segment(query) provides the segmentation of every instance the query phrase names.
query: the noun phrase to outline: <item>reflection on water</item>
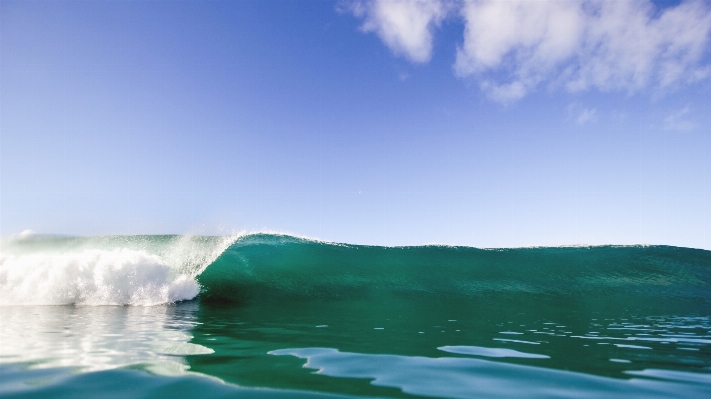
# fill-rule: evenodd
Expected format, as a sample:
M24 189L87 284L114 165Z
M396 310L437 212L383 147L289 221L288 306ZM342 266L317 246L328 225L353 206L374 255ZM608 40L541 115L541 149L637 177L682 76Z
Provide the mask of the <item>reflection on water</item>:
M461 399L478 398L509 398L516 397L539 398L599 397L608 396L632 398L701 398L711 393L708 375L684 372L675 372L681 378L674 378L691 384L649 380L622 380L552 369L494 362L478 359L444 357L440 358L415 357L392 355L378 355L342 352L329 348L278 349L269 353L276 356L290 355L307 360L304 367L317 370L318 374L333 377L372 379L372 385L399 388L404 392L414 395ZM653 370L645 370L637 375L652 376L661 376Z
M505 348L492 348L472 346L444 346L437 349L451 353L498 358L512 357L517 358L533 358L546 359L550 358L549 356L522 352Z
M194 342L214 349L216 354L189 358L191 370L219 377L223 380L245 386L267 386L292 389L307 389L346 394L395 397L425 396L448 397L490 397L483 389L499 392L501 397L529 397L534 391L542 397L555 397L559 391L570 397L588 397L636 395L640 397L693 397L701 392L711 395L711 383L703 378L711 376L711 345L707 341L711 330L710 317L642 316L621 312L602 316L595 313L538 311L502 314L495 307L459 308L436 307L430 313L424 305L408 314L409 307L365 308L325 302L296 308L285 304L282 312L257 306L240 308L202 306L198 314L199 325L194 330Z
M711 318L703 317L617 315L610 317L564 312L500 314L493 308L446 309L437 307L430 312L423 306L409 315L406 307L374 311L368 302L364 308L338 303L266 309L258 307L210 306L195 301L166 306L142 307L118 307L46 306L0 307L0 385L12 387L12 377L20 391L40 380L74 371L70 381L107 381L118 377L150 387L152 382L125 371L131 368L188 379L199 386L195 379L210 376L238 386L386 397L432 396L446 398L494 397L711 397ZM297 391L269 391L285 397ZM17 364L29 365L29 370L13 369Z
M85 372L102 370L132 365L144 365L153 372L161 374L180 373L188 368L183 356L214 353L210 348L188 342L193 338L191 331L196 324L195 315L198 303L187 303L177 306L131 307L33 306L0 307L0 363L33 363L34 368L70 367Z

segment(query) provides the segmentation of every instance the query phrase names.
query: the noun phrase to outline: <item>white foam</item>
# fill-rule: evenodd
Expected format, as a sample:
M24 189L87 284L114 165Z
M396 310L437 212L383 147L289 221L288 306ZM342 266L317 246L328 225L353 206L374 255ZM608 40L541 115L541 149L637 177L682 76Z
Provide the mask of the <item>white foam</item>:
M41 236L31 234L23 237L11 237L0 240L0 305L136 305L149 306L194 299L201 290L196 278L240 236L205 237L197 236L119 236L85 237Z
M199 293L200 288L194 277L177 273L158 256L139 250L124 249L106 250L95 249L72 253L50 254L0 255L0 305L63 305L67 304L88 305L154 305L192 299Z

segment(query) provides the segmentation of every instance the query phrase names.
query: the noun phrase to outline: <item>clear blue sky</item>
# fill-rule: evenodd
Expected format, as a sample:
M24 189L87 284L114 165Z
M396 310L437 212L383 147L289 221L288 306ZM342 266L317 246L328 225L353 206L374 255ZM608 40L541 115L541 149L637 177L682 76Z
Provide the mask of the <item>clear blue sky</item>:
M30 228L40 233L81 234L229 233L244 230L275 230L340 242L394 245L437 243L490 247L585 244L664 244L711 249L711 1L579 1L559 2L392 0L345 2L304 1L0 1L0 234L7 236Z

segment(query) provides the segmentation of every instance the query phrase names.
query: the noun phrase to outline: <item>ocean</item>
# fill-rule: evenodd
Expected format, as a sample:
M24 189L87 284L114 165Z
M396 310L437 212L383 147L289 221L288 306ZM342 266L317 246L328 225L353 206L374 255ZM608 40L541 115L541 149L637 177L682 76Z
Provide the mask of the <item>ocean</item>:
M34 235L2 239L0 252L0 397L5 398L338 398L353 397L404 398L711 398L711 251L667 246L583 246L486 249L441 245L386 247L332 243L279 234L260 233L231 236L121 236L75 237Z

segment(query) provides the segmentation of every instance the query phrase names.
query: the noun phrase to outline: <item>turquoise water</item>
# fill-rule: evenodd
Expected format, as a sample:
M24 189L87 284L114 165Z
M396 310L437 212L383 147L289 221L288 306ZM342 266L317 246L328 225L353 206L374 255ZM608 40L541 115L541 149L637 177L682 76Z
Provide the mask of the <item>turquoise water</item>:
M229 237L147 236L77 237L30 236L3 240L0 270L0 394L4 397L293 397L590 398L606 397L695 398L711 396L711 251L663 246L617 246L500 249L436 246L394 248L337 244L273 234L254 234Z

